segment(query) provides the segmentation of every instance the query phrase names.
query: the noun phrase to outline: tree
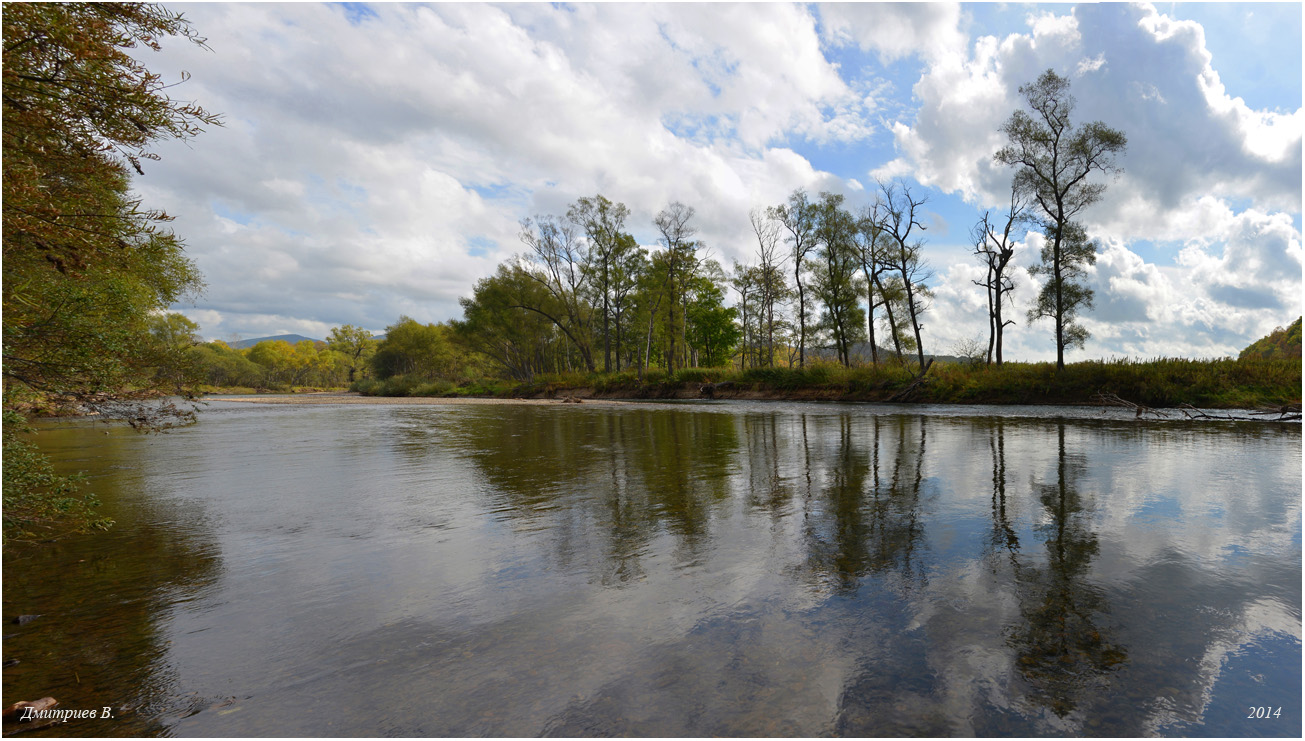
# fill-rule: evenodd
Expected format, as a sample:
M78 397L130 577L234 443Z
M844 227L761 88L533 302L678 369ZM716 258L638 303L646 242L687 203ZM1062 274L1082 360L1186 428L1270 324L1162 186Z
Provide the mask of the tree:
M372 338L371 332L353 325L344 325L339 327L332 328L327 340L329 347L343 356L346 360L348 372L348 381L351 385L356 379L358 369L366 369L370 358L377 348L378 342Z
M780 225L773 219L753 209L750 213L750 221L758 241L758 254L759 262L755 279L757 298L760 336L764 336L766 341L765 365L774 367L776 334L783 331L783 305L792 296L782 269L783 255L779 252Z
M532 249L532 258L543 270L527 270L526 274L543 290L536 291L520 286L511 307L535 312L551 321L573 344L588 372L596 371L592 348L593 310L584 298L590 289L593 272L589 268L590 260L589 251L577 238L573 227L554 216L541 215L521 222L520 240Z
M690 288L691 299L686 308L686 341L692 350L693 364L698 367L718 367L727 364L743 334L736 322L738 311L735 307L725 307L723 286L727 280L724 272L715 260L705 260L703 273L692 278Z
M1069 92L1069 80L1048 69L1037 81L1019 88L1032 114L1017 109L1001 129L1010 142L993 156L997 163L1017 168L1013 182L1014 189L1037 205L1048 244L1038 273L1047 276L1047 303L1035 312L1030 312L1030 317L1048 317L1054 320L1058 370L1064 368L1064 348L1084 342L1088 333L1079 325L1066 323L1079 307L1090 306L1090 291L1073 281L1083 264L1092 262L1084 248L1091 245L1069 226L1077 214L1100 199L1106 185L1088 181L1093 172L1116 173L1115 156L1126 150L1126 135L1096 120L1076 129L1070 119L1076 102Z
M192 390L197 380L159 371L169 360L149 333L152 315L203 286L198 271L182 250L182 242L166 227L167 214L145 208L129 191L131 172L143 174L142 162L158 158L150 148L162 139L189 139L219 119L198 106L169 98L164 81L131 55L132 48L160 49L160 40L174 35L203 44L182 16L155 5L112 3L10 3L3 6L3 249L3 396L7 422L20 410L36 406L99 411L103 418L120 417L154 429L194 415L167 405L148 407L132 403L161 393ZM5 472L13 462L34 475L5 479L5 529L26 527L28 509L11 499L63 501L69 489L56 477L46 476L39 454L10 460L25 448L9 434L21 425L5 424Z
M990 329L986 360L987 364L992 364L995 356L996 365L1000 366L1003 362L1002 354L1004 327L1016 323L1003 317L1003 297L1014 288L1013 280L1004 273L1014 255L1015 238L1014 231L1024 220L1025 203L1017 191L1013 191L1004 226L999 237L996 231L996 225L987 212L971 231L975 246L974 254L984 262L987 271L984 281L972 281L986 290Z
M814 208L816 227L814 235L816 245L811 270L816 295L824 306L821 325L829 333L841 364L850 368L852 344L863 339L864 319L859 299L862 290L857 273L861 266L861 255L855 240L857 225L853 217L842 207L844 196L823 192Z
M742 339L740 365L744 369L748 368L751 360L751 367L760 367L758 344L758 332L754 327L757 318L755 306L757 287L756 268L740 264L736 261L733 267L733 276L730 284L740 294L740 301L738 306Z
M660 262L665 274L664 287L670 294L670 300L666 302L667 316L667 371L672 370L675 366L686 367L689 358L686 339L687 327L686 319L690 279L697 267L696 251L704 245L692 239L698 230L689 224L696 212L693 208L676 201L670 204L655 216L654 223L661 235L660 240L665 249L665 259ZM675 336L678 327L680 337L680 347L684 349L683 356L677 356ZM677 326L675 311L678 304L681 310L680 322Z
M815 232L816 225L814 205L810 203L804 190L798 189L791 194L788 203L768 209L767 215L781 224L788 233L786 240L791 246L791 253L798 300L798 359L800 368L805 366L806 319L808 312L805 288L802 282L802 274L808 254L815 248Z
M148 395L155 346L148 341L149 316L203 285L197 271L183 253L180 240L162 225L169 219L163 212L144 210L129 193L129 167L140 173L142 161L158 158L148 147L166 138L188 139L218 119L195 105L179 103L165 95L163 82L126 51L140 45L159 50L158 39L177 34L202 45L182 16L149 4L6 4L3 13L3 157L4 371L6 405L20 397L40 396L45 403L81 407Z
M931 294L925 282L932 276L921 256L923 240L919 238L911 239L913 229L926 230L918 220L917 211L928 199L916 199L908 186L900 183L885 184L881 182L879 186L884 208L884 232L892 245L886 257L887 264L899 275L903 301L913 334L921 376L927 371L922 343L920 318L928 307L927 300Z
M472 297L459 299L464 313L463 320L451 322L455 332L469 346L493 359L514 379L525 382L532 380L536 372L559 371L567 364L571 350L565 337L552 322L539 313L523 311L515 305L524 300L541 305L547 304L547 294L536 280L520 265L501 264L494 275L480 280L476 285ZM534 293L534 298L522 299Z
M612 371L612 328L614 291L618 281L618 266L629 251L637 248L637 242L623 232L625 220L630 212L623 203L614 203L600 194L592 198L581 198L568 210L567 219L585 232L589 242L587 269L591 272L590 286L598 294L595 308L601 311L603 350L604 354L603 371Z
M439 379L452 380L460 370L463 364L462 354L452 341L453 330L445 326L434 324L424 325L409 317L403 315L397 322L386 329L386 339L381 342L371 361L374 372L378 378L385 379L400 375L429 380ZM258 347L270 343L259 343Z
M1096 245L1088 239L1085 230L1076 222L1068 222L1058 231L1059 247L1051 240L1044 240L1040 255L1041 263L1029 268L1030 275L1042 275L1047 279L1040 290L1035 302L1026 315L1029 324L1041 318L1054 318L1057 327L1058 369L1063 367L1063 349L1068 348L1082 348L1089 336L1089 331L1077 321L1081 309L1089 309L1093 307L1094 292L1085 282L1086 272L1083 266L1094 264L1096 259Z

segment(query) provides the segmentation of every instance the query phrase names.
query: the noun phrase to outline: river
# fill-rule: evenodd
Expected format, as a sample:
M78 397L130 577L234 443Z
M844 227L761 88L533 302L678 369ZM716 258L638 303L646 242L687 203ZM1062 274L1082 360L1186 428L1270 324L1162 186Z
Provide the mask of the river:
M51 695L69 709L113 708L113 717L71 721L33 735L310 736L773 736L1299 736L1301 729L1301 425L1151 421L1095 410L744 402L627 405L269 406L215 401L191 427L151 436L83 421L48 424L37 438L62 471L85 470L115 528L5 554L3 590L6 703Z

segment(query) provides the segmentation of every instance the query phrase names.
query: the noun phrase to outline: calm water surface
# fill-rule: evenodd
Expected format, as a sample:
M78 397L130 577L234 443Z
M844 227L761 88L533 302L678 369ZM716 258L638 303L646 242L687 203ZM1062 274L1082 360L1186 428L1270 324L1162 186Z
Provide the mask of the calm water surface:
M735 403L699 405L568 406L263 406L214 402L196 426L153 437L86 423L56 425L38 437L64 470L84 470L118 524L112 531L9 554L4 563L4 614L42 614L32 623L4 626L4 703L53 695L68 709L115 707L117 718L65 723L57 735L289 736L460 735L880 735L1297 736L1301 730L1301 430L1300 425L1152 422L1043 408L1038 419L1001 410Z

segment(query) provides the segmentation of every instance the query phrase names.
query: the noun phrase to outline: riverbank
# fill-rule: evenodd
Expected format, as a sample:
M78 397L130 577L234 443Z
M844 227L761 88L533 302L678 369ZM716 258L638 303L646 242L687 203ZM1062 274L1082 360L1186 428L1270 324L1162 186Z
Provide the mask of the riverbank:
M1102 394L1151 408L1195 407L1209 409L1299 408L1301 397L1301 360L1211 360L1159 359L1150 361L1093 361L1070 364L1058 373L1053 363L1007 363L1000 367L935 363L921 380L901 366L847 368L824 364L804 368L718 369L686 369L669 374L652 370L642 380L633 372L537 376L533 382L485 381L464 385L397 378L384 381L370 380L354 384L354 390L366 396L419 398L580 399L720 399L1016 405L1099 405Z
M213 395L204 397L204 401L238 402L260 404L303 405L350 404L370 405L399 403L407 405L548 405L562 403L574 403L582 400L609 405L619 405L635 403L627 400L609 399L595 399L591 396L579 395L555 398L519 398L452 396L443 397L423 396L391 397L362 395L355 392L342 391L283 395Z

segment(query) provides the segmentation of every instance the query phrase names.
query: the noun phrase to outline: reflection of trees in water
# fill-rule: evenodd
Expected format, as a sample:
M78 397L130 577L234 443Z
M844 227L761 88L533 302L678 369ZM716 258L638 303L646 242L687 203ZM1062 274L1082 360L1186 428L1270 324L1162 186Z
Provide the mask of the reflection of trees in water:
M558 531L556 545L563 560L584 559L598 554L584 552L591 538L601 537L602 584L620 584L643 575L639 557L659 531L674 533L685 558L692 559L707 545L712 507L729 496L729 477L739 444L735 417L726 414L656 410L588 411L520 407L508 412L500 408L492 414L467 415L454 434L458 451L474 462L478 471L491 485L484 490L496 514L525 525L542 518Z
M150 446L119 431L106 439L96 427L64 432L80 439L79 450L94 450L96 455L76 462L92 478L86 488L95 492L118 523L112 530L24 548L5 549L4 606L7 619L28 612L42 615L24 626L6 625L4 656L20 662L3 670L5 703L54 696L62 707L80 709L115 707L113 726L67 725L54 729L66 733L106 733L141 736L163 735L165 716L221 702L221 698L179 697L164 626L174 605L190 601L212 587L220 575L223 562L207 525L205 512L191 501L138 496L136 492L149 488L141 476L127 471L148 468Z
M784 517L797 490L788 480L781 468L782 445L779 436L778 414L753 414L743 416L744 436L748 468L748 485L745 493L746 501L750 508L767 512L774 521Z
M817 463L807 465L810 472L815 464L821 466L825 485L818 493L819 498L808 504L805 530L810 568L817 574L832 581L840 591L855 592L863 575L876 572L895 572L911 582L924 580L923 567L912 558L925 535L920 510L927 433L927 418L897 416L888 418L870 417L868 441L863 431L855 427L852 415L838 416L837 449L816 456Z
M1011 554L1011 562L1015 562L1014 554L1019 551L1019 538L1012 525L1006 495L1006 464L1004 430L1004 421L998 418L991 421L989 444L993 467L991 504L993 524L988 546L994 550L1003 550Z
M1076 483L1086 468L1085 457L1066 452L1065 424L1058 424L1057 480L1054 484L1031 483L1048 521L1036 528L1046 547L1047 559L1045 566L1024 565L1012 556L1016 589L1024 622L1013 630L1008 641L1017 650L1016 667L1034 691L1035 698L1063 718L1096 688L1105 673L1127 660L1123 648L1112 644L1095 623L1096 614L1108 611L1103 591L1087 579L1092 559L1098 554L1098 539L1090 527L1090 509Z

